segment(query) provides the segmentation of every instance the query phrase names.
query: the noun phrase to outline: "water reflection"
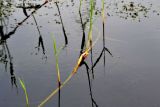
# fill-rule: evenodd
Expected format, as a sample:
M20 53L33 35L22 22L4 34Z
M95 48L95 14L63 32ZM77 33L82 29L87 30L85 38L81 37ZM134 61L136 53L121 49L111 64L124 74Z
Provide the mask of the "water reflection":
M86 68L88 80L89 87L90 95L92 106L93 107L98 107L98 105L95 100L93 96L92 90L91 81L92 79L90 77L89 68L88 64L84 61L82 61L80 66L84 65Z
M0 15L1 19L4 18L8 18L8 17L12 12L12 2L8 0L9 1L3 0L1 0L0 3Z
M22 5L23 3L22 7L21 5L16 7L18 8L22 8L23 10L24 15L28 18L32 15L32 17L35 12L33 12L35 11L31 12L30 16L29 14L28 16L27 9L33 9L37 10L43 6L44 5L48 3L48 1L45 1L45 3L41 5L34 5L30 4L29 6L24 5L26 4L25 1L26 0L23 0L23 1ZM62 26L62 31L64 35L65 41L65 45L69 44L68 43L68 40L66 32L63 21L60 9L59 4L59 2L54 2L56 6L58 11L58 15L60 19L60 22ZM36 22L36 27L38 25L34 17L34 21ZM42 37L41 35L40 40Z
M65 41L65 45L69 44L68 43L68 38L67 37L65 28L63 22L61 13L58 3L60 2L54 2L57 8L59 15L62 27L62 30L64 35Z
M6 34L5 35L2 39L2 40L6 40L6 39L10 38L11 35L15 34L16 30L28 19L34 14L38 11L37 10L44 6L44 5L48 3L48 1L45 1L44 3L39 6L39 8L35 8L34 12L33 10L28 16L27 14L27 17L23 19L23 20L18 23L18 25L16 25L16 26L13 30Z
M106 64L105 62L106 62L105 54L106 50L108 54L109 53L112 58L113 56L111 52L105 45L106 43L105 44L106 41L105 36L106 38L105 31L105 22L103 19L102 24L103 32L102 30L103 40L103 46L102 50L100 54L94 63L95 64L92 64L91 70L93 70L94 66L95 67L102 57L103 54L104 69ZM94 71L92 71L92 72L93 72ZM94 79L94 78L93 77L93 79Z
M119 16L121 18L125 19L129 19L136 20L140 22L143 18L149 18L149 14L152 13L157 13L155 14L159 16L159 10L155 9L154 8L153 4L148 2L148 3L128 1L123 1L123 0L121 1L117 1L109 3L108 2L107 8L108 12L107 13L108 16Z
M17 87L16 78L14 72L14 68L13 59L9 50L7 43L8 38L9 38L13 35L14 35L18 28L32 16L35 23L35 26L37 29L39 37L38 38L38 42L37 46L38 52L42 50L44 56L46 52L44 44L43 36L39 27L38 21L37 20L35 14L38 10L48 3L48 1L47 1L40 5L26 5L25 0L23 0L23 2L22 6L16 6L16 8L21 8L25 17L22 21L20 21L12 31L8 32L7 26L8 20L7 20L9 15L6 15L10 13L11 3L8 3L4 6L4 1L0 1L0 19L1 23L0 28L0 48L1 46L0 53L0 63L4 63L6 71L9 69L11 80L12 87L13 86ZM122 2L114 3L114 5L110 5L107 7L108 11L108 16L112 16L116 15L120 17L120 18L129 19L139 20L140 22L141 17L148 17L147 15L152 9L152 3L148 6L144 6L144 5L132 2L128 2L120 1ZM82 61L81 66L84 65L86 68L86 70L88 81L90 96L92 107L98 107L98 104L97 104L92 91L92 87L91 83L92 83L91 75L94 80L94 69L100 60L103 58L104 66L105 69L106 59L106 52L110 54L113 57L112 53L110 51L106 46L105 39L105 25L106 24L102 23L103 29L103 46L98 57L96 59L94 63L93 58L93 53L91 49L91 67L89 68L88 64L84 61ZM79 9L79 15L82 32L82 36L80 50L80 56L83 52L85 47L86 40L85 27L88 22L88 16L84 21L82 13L80 7ZM63 21L68 19L63 19L63 17L61 13L59 2L54 2L56 7L58 11L58 15L60 19L60 23L62 26L62 30L64 37L66 46L68 43L68 39ZM61 93L59 89L58 98L58 106L60 107L61 101ZM101 9L97 9L95 13L96 14L100 13ZM153 12L158 14L159 15L158 11L154 10ZM29 9L33 9L33 11L29 13ZM96 7L96 0L94 3L94 7ZM72 6L74 5L74 1L72 0ZM3 8L6 8L6 10L2 12ZM59 86L60 88L60 83Z
M10 51L8 47L8 45L6 41L0 41L1 42L0 45L1 49L0 50L0 63L3 63L5 67L5 71L8 72L10 72L10 76L12 88L14 85L17 89L16 77L14 73L14 70L13 59L11 55Z
M85 46L86 40L85 41L86 36L85 31L85 27L88 21L87 19L85 22L83 22L81 10L81 6L82 2L80 0L79 14L81 26L82 32L83 33L82 36L81 44L80 55L82 54ZM98 106L95 100L94 100L92 91L91 80L89 71L89 67L87 63L83 60L80 65L80 66L84 65L86 68L87 75L88 79L89 88L91 101L92 105L92 107L98 107ZM92 58L92 54L91 56L91 62L93 59ZM92 71L92 76L94 76L93 72ZM92 51L90 52L92 53Z
M80 18L81 28L83 33L81 43L81 47L80 54L84 53L83 52L83 50L85 46L86 41L85 38L86 38L85 31L85 26L87 22L87 20L84 24L82 17L81 11L81 7L79 7L79 14Z
M45 59L43 58L47 59L47 56L45 56L45 49L43 40L42 35L39 28L37 21L34 15L32 15L33 18L38 32L39 36L38 42L38 46L36 47L38 50L39 53L40 49L41 48L43 52L43 55L42 59Z
M61 105L61 90L59 90L58 93L58 107L62 106ZM59 86L61 85L59 81L58 87L61 87Z
M8 2L0 1L0 44L1 48L0 53L0 63L3 63L5 66L5 70L10 72L10 76L12 87L15 86L17 89L16 77L14 73L14 66L11 54L9 48L8 49L7 39L10 38L11 35L15 34L16 30L31 16L33 16L34 19L37 27L37 29L39 33L38 49L38 51L41 45L43 52L43 54L45 54L45 50L43 42L43 39L40 33L40 31L38 27L38 25L35 18L33 14L40 8L47 3L48 2L46 2L40 6L41 7L35 9L29 16L24 8L23 7L23 11L26 17L25 19L24 19L20 22L18 24L12 31L8 32L8 25L9 15L11 11L9 11L11 8L11 2ZM4 4L5 2L5 6Z
M25 0L23 0L23 7L22 7L24 15L27 17L28 17L28 15L27 11L25 7Z
M4 1L0 1L0 63L3 63L5 67L5 71L7 72L9 67L9 69L11 82L12 88L13 86L17 87L16 78L14 72L13 60L11 59L13 59L10 52L8 45L6 40L2 39L5 37L5 33L9 32L8 31L8 27L7 29L8 23L8 17L5 15L9 14L7 13L10 9L11 6L8 4L4 4Z

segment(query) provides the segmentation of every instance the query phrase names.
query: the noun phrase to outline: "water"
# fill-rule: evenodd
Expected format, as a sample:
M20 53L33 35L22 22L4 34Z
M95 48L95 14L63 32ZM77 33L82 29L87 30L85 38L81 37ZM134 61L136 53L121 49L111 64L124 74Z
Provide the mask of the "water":
M160 41L159 32L160 34L160 19L159 21L160 5L158 0L142 1L135 0L113 1L106 1L105 7L106 15L105 34L106 38L105 43L105 47L109 49L113 55L113 58L105 50L105 67L104 64L104 57L103 55L94 68L94 74L95 78L91 79L92 89L92 94L95 102L97 103L98 107L160 107L160 101L159 70L160 56L159 58L160 49L159 45ZM30 107L37 107L39 103L57 87L57 78L54 53L53 52L53 44L52 35L54 36L57 42L57 47L62 47L65 43L64 33L62 29L62 23L68 39L68 45L60 52L59 59L59 64L62 82L66 79L74 67L79 56L81 47L81 40L83 34L78 11L79 5L79 1L66 1L62 1L58 4L63 22L61 22L57 8L54 3L48 3L40 8L36 8L37 10L33 17L32 15L21 25L15 31L9 38L5 38L3 42L1 39L0 50L0 107L26 107L25 96L18 80L19 77L25 81L29 98ZM87 74L84 64L61 91L61 107L92 107L92 101L90 97L90 93ZM3 25L3 33L8 34L16 28L17 24L26 18L24 10L21 8L22 2L17 2L11 1L12 6L4 5L0 7L5 13L7 17L3 14L1 26ZM93 41L95 41L97 37L99 38L93 48L93 63L98 58L103 49L102 24L102 20L100 15L101 5L100 0L95 1L96 15L94 15L93 34ZM88 21L88 12L87 8L90 2L86 1L82 3L82 16L83 22L87 22L85 32L87 36L89 22ZM44 106L49 107L58 106L58 93ZM32 5L40 5L44 3L43 1L32 2ZM90 54L86 60L86 61L91 68ZM28 15L34 10L32 6L31 10L25 9ZM92 73L90 73L90 77L92 78ZM25 5L29 7L27 3Z

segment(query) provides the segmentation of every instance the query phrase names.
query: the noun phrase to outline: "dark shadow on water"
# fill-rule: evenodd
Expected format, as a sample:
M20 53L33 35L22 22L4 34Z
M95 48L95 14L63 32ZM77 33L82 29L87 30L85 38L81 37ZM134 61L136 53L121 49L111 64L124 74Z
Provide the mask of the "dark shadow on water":
M16 30L21 26L22 26L22 24L34 14L36 13L36 11L48 3L48 1L44 2L41 6L40 4L39 8L37 8L28 15L25 17L27 18L25 18L20 22L18 24L13 30L8 33L4 35L5 36L1 38L1 40L5 40L9 38L10 38L11 35L15 34Z
M84 49L86 40L84 39L86 38L85 31L85 23L83 23L82 14L81 15L81 10L79 8L79 13L81 25L82 31L83 33L81 43L81 47L80 54L82 54Z
M153 3L152 5L152 2L142 2L136 1L138 2L128 1L123 0L121 1L116 1L111 3L107 3L107 7L106 7L109 12L107 12L107 15L112 17L113 16L118 16L118 17L126 20L130 19L128 20L133 20L141 22L142 21L146 18L147 18L151 17L151 13L152 15L156 15L158 16L160 15L160 11L158 10L158 6L156 9Z
M8 47L7 41L0 41L1 42L0 45L2 48L0 51L0 55L1 53L0 58L0 63L3 63L5 68L6 73L7 72L10 72L10 76L11 82L12 87L15 86L17 90L17 86L16 77L14 73L14 68L13 59L11 55L10 51Z
M86 36L85 33L85 26L87 22L87 19L85 23L83 21L81 12L81 8L79 8L79 13L81 26L82 32L82 38L81 43L80 56L82 54L84 49L86 40L85 41ZM83 60L84 61L82 61L80 66L84 65L86 68L88 80L90 94L92 106L92 107L96 106L97 107L99 106L97 104L93 97L92 91L91 82L89 71L89 67L87 63Z
M9 31L8 30L6 26L8 25L4 24L4 27L2 21L5 22L5 20L1 19L0 22L1 20L0 31L0 39L1 37L0 44L0 48L1 46L0 53L0 63L3 63L4 65L5 70L6 72L10 72L10 76L12 88L14 85L16 88L17 89L16 77L14 73L14 70L13 59L10 52L8 45L6 40L2 40L2 39L5 35L5 32ZM6 28L5 30L4 32L4 28Z
M33 5L27 6L21 5L23 6L16 6L16 8L22 8L26 10L29 9L37 9L41 7L41 5ZM22 0L24 1L26 0ZM24 2L23 1L23 3L24 3Z
M2 14L0 14L0 24L1 22L0 29L0 48L1 46L0 53L0 63L3 63L5 67L5 71L8 72L8 71L10 72L10 76L12 88L14 85L17 89L17 86L16 77L14 73L14 68L13 59L10 52L7 42L7 39L10 38L11 35L15 34L16 30L29 18L31 17L29 16L33 16L34 18L37 28L37 29L39 33L39 38L38 47L40 48L41 45L43 52L43 54L45 54L45 50L43 42L43 39L40 33L40 31L38 27L38 25L34 16L32 15L34 15L35 12L43 6L48 3L47 1L43 3L43 4L36 7L34 11L33 11L28 15L26 10L24 1L23 2L23 12L26 17L27 18L25 18L20 22L18 24L12 31L8 32L8 30L7 26L5 22L6 21L8 20L8 17L3 17L3 13L1 12ZM5 32L4 34L4 27L6 31ZM1 6L3 6L2 4Z
M42 60L43 59L47 59L47 56L45 56L45 49L42 35L39 28L37 21L33 13L32 16L34 20L39 36L38 43L38 45L36 47L38 50L39 53L41 47L43 54ZM22 8L23 12L26 17L28 17L27 9L32 9L30 8L35 9L41 8L40 7L40 5L33 6L27 7L25 5L25 0L23 0L23 6L19 6L18 8Z
M113 56L110 52L106 47L103 48L100 54L94 63L93 65L92 68L95 68L98 63L102 57L105 53L106 50L113 57ZM104 66L105 66L105 63ZM105 57L104 57L105 58ZM105 60L105 59L104 60ZM104 61L105 62L105 61Z
M59 2L54 2L57 8L59 15L62 27L62 30L64 35L65 41L65 45L69 44L68 43L68 39L66 34L66 30L65 30L63 22L62 17L58 3Z
M39 53L41 47L43 54L42 60L43 59L45 59L43 58L47 59L47 56L45 56L45 48L42 35L39 28L37 21L34 15L32 15L33 18L38 32L39 36L38 42L38 46L36 47L38 50Z
M22 9L25 16L28 17L28 15L27 11L25 7L25 1L27 0L23 0L23 5Z
M58 95L58 107L62 106L61 105L61 88L60 90L59 88ZM62 83L58 82L58 87L60 88L61 84Z
M104 67L105 69L106 59L105 53L106 55L105 51L106 52L112 57L113 57L112 53L110 51L105 45L105 24L106 23L102 22L103 32L103 46L102 50L100 54L96 60L93 64L91 68L91 71L94 67L95 69L95 67L102 57L103 55L103 59Z
M88 80L89 87L90 95L91 99L92 107L98 107L98 106L95 100L94 100L92 91L91 80L89 72L89 68L88 64L84 61L82 61L80 66L84 65L86 68Z
M92 67L94 63L93 62L93 48L91 48L91 56L90 54L91 61L91 65ZM95 76L94 75L94 69L95 68L91 67L92 76L93 80ZM92 42L91 45L92 47Z

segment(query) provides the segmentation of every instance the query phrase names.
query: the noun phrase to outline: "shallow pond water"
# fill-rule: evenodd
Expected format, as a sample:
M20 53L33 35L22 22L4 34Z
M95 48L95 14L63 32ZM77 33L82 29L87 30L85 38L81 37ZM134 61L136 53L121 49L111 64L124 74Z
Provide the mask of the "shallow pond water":
M71 79L61 90L60 99L58 97L58 93L47 102L44 107L57 107L60 100L60 107L144 107L160 107L160 87L159 83L160 79L160 46L160 19L160 1L154 0L105 0L105 40L103 36L103 30L101 12L101 0L94 0L93 31L93 42L92 55L91 52L85 61L88 65L90 78L88 79L86 67L82 65ZM76 0L62 0L57 3L50 1L45 3L45 0L26 1L20 0L1 0L0 15L0 37L0 107L26 107L25 96L18 79L21 78L25 83L29 99L29 103L30 107L37 107L51 92L57 88L57 78L55 58L54 53L52 36L54 36L58 49L66 44L68 44L60 51L59 58L59 65L62 83L69 76L77 62L81 50L81 46L83 42L82 38L85 34L86 41L89 29L89 0L82 0L82 7L80 13L79 10L80 2ZM107 48L113 56L113 57L108 53Z

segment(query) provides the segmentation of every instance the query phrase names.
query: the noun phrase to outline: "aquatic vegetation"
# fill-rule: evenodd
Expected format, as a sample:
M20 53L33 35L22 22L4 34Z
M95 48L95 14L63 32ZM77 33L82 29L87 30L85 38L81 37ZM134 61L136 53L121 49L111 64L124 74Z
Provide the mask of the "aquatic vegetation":
M127 20L127 19L131 20L135 20L140 22L141 20L145 18L149 18L149 14L152 13L157 13L155 14L159 15L159 13L157 9L154 9L154 7L152 3L148 2L136 2L121 0L123 1L121 1L110 3L107 5L107 9L109 10L107 13L108 16L117 16L123 19Z
M27 107L29 107L29 100L28 95L25 84L23 80L19 78L19 81L22 88L25 94L26 102Z
M62 82L61 81L60 77L60 73L58 61L58 56L59 52L57 52L57 50L56 41L54 37L53 38L53 45L54 51L54 55L56 59L56 68L58 80L58 83Z
M92 36L93 22L93 17L94 7L94 3L93 5L94 1L95 0L90 0L90 10L89 15L90 13L89 17L90 16L89 20L90 22L89 28L88 39L87 47L93 46L92 45Z
M76 74L78 69L80 66L82 61L85 60L88 55L91 48L90 46L88 49L86 49L84 53L80 55L80 56L75 66L70 74L67 78L63 83L61 83L60 87L56 88L58 89L53 90L53 92L51 92L51 93L48 97L44 98L46 99L44 100L37 106L40 107L41 107L51 99L60 89L64 87L66 83L68 83L69 80Z
M78 69L80 66L83 60L84 61L86 59L89 54L90 50L91 52L92 46L92 29L93 21L92 23L93 15L93 9L94 11L93 4L93 0L90 0L90 26L88 35L88 39L87 44L88 44L86 48L82 54L80 56L77 61L77 62L72 71L65 81L62 83L61 83L60 87L56 88L58 89L53 90L49 96L45 98L46 99L42 101L38 106L39 107L41 107L51 99L60 89L64 87L66 83L68 83L69 80L77 73ZM56 45L55 43L54 46L55 49L53 50L56 50Z
M89 67L87 63L83 60L80 65L80 66L85 65L87 73L89 88L90 94L92 105L92 107L94 107L94 105L97 107L99 106L97 104L93 97L92 91L91 82L89 71ZM82 16L81 12L82 0L80 0L79 12L81 24L83 35L82 36L82 40L81 45L80 56L83 52L83 50L85 46L85 23L83 23Z
M102 0L102 14L101 12L102 16L102 20L104 24L105 21L105 9L104 4L104 0Z
M82 0L78 0L80 1L79 10L80 12L81 10L82 4Z
M93 24L93 20L94 8L94 0L90 0L90 10L89 15L90 13L89 17L90 15L89 22L90 20L89 30L88 37L88 41L87 46L89 47L90 44L90 47L92 47L92 37ZM92 48L91 49L91 64L93 67L93 53ZM92 68L92 76L94 79L94 72Z
M102 58L104 62L104 69L105 71L106 56L105 56L107 52L112 58L114 56L107 47L106 39L108 39L106 33L106 23L107 15L109 16L116 15L122 18L126 19L130 18L135 20L142 16L146 17L150 10L151 6L147 7L140 4L137 4L133 2L129 2L121 1L114 5L107 4L107 1L101 0L101 6L97 5L95 0L79 0L78 3L79 7L76 7L77 11L75 11L76 15L71 17L74 17L72 21L78 17L78 22L77 20L78 25L74 23L73 26L70 23L67 18L71 16L67 14L69 13L64 13L66 8L71 7L68 5L72 5L73 9L76 9L73 7L77 5L73 5L78 2L76 1L72 0L68 3L60 1L51 1L47 0L42 4L31 5L26 3L24 0L22 4L14 7L20 9L23 17L19 18L19 20L16 19L15 24L10 30L9 32L7 31L4 32L4 27L8 28L12 25L6 26L0 26L0 34L1 38L0 45L3 45L2 52L0 49L0 63L2 62L5 64L9 62L10 73L11 79L11 84L17 86L16 82L16 78L14 74L14 68L12 58L7 48L7 39L16 33L17 29L26 23L31 23L37 28L33 31L38 31L37 43L36 48L38 51L42 49L43 54L47 53L44 45L43 37L47 37L49 32L56 32L56 36L58 36L57 33L62 33L62 36L64 36L64 46L60 48L57 47L57 43L60 41L56 41L55 37L52 38L53 42L53 46L51 48L53 48L55 61L54 62L56 67L55 69L57 79L57 83L56 88L43 99L38 106L39 107L43 106L53 97L58 93L58 106L60 107L61 90L74 76L78 71L83 64L86 68L87 78L88 79L89 91L90 98L92 103L92 107L98 107L99 104L95 101L94 96L92 82L95 76L94 69ZM81 42L79 46L80 48L80 52L76 62L74 64L72 69L63 82L62 80L65 79L61 77L62 72L60 72L59 63L59 56L62 48L64 48L68 43L68 37L71 36L71 43L73 38L80 35L81 41L74 41L76 45L79 44L75 42ZM29 106L29 100L28 95L24 81L19 78L20 84L24 92L26 100L26 105ZM100 43L102 43L102 50L95 48L95 53L93 52L93 48L97 43L100 36L103 39ZM0 18L4 17L5 14L1 12L5 6L0 5ZM51 10L51 14L45 11L49 6ZM60 31L59 28L54 31L54 29L48 27L56 27L60 25ZM69 27L72 31L70 32L66 32L68 23ZM42 16L43 20L42 22L38 21L38 17ZM113 6L114 9L111 13L109 10L109 8ZM74 50L76 47L69 46L69 49ZM97 35L95 30L103 34ZM39 14L44 14L49 17L44 17ZM103 29L95 28L97 23L98 21L98 27ZM83 4L87 5L86 9L83 8ZM89 55L92 58L88 61L87 59ZM39 12L37 11L43 7L42 11ZM106 3L107 7L107 12L104 4ZM3 20L0 20L2 25L4 24ZM76 28L71 29L75 26L81 26ZM54 19L55 16L58 16L58 19ZM63 17L63 13L68 15ZM63 25L66 20L67 25ZM88 29L85 28L88 23ZM102 21L98 19L102 17ZM79 11L79 16L76 16ZM28 19L33 18L33 21ZM46 26L43 27L44 22ZM41 28L45 28L42 31ZM51 50L49 46L47 48ZM71 53L75 55L73 51ZM97 54L97 57L93 56ZM50 30L48 33L48 28ZM99 43L97 47L99 48ZM74 32L74 35L71 34ZM62 6L66 5L66 7ZM55 23L53 22L58 21ZM93 23L96 22L96 24ZM29 29L24 29L27 30ZM47 28L47 33L46 31ZM46 38L49 39L51 38Z
M0 3L0 20L2 18L6 18L7 17L12 13L13 9L11 3L13 1L9 1L1 0Z
M56 41L53 35L53 42L54 54L56 61L56 67L57 75L58 83L58 87L62 86L61 85L61 80L59 67L58 58L59 52L57 50ZM58 98L59 96L58 100L59 98L58 107L60 107L60 89L59 91L59 95Z

